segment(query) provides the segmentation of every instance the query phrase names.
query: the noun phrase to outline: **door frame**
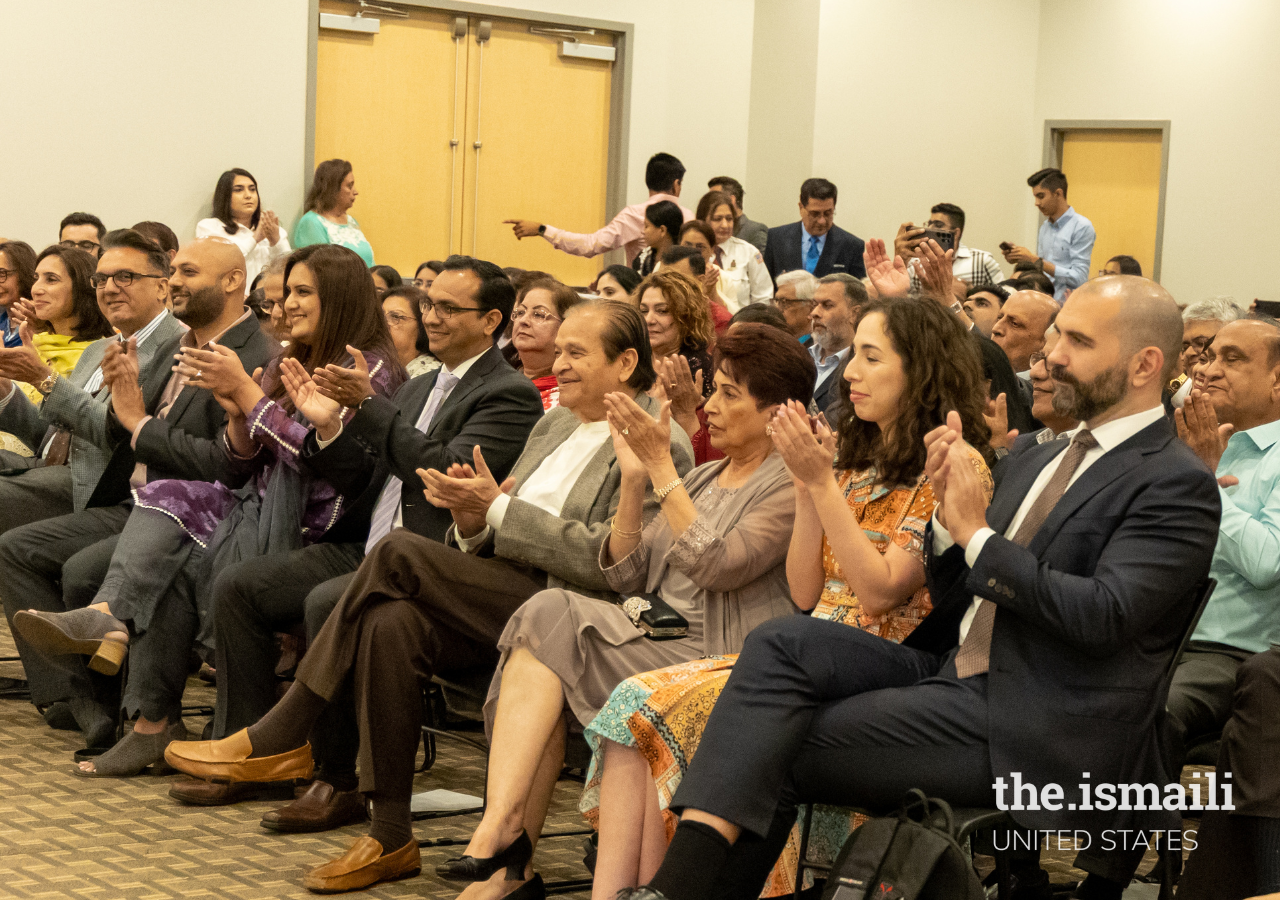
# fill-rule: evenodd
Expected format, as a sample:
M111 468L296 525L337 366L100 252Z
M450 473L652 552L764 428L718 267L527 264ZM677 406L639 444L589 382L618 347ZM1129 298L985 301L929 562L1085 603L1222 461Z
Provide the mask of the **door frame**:
M1169 151L1170 146L1171 120L1103 120L1099 119L1071 120L1045 120L1042 166L1060 168L1064 138L1064 133L1070 131L1109 130L1160 130L1162 137L1161 164L1156 237L1153 267L1151 279L1158 282L1161 274Z
M616 21L548 13L456 0L392 0L391 5L534 24L598 29L616 33L614 70L611 85L608 161L606 180L606 223L626 205L626 185L629 150L630 104L632 77L632 55L630 51L634 38L634 24ZM317 63L319 28L319 0L308 0L308 30L303 192L310 190L315 168L315 138Z

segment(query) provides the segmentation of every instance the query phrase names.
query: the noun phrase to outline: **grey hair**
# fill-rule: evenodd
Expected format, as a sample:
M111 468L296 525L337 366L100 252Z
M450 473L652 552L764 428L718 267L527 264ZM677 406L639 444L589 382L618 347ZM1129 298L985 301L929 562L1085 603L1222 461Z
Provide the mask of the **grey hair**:
M1182 311L1182 319L1184 323L1196 321L1218 321L1224 324L1244 317L1246 311L1240 307L1233 297L1223 295L1208 298L1189 305Z
M819 279L819 284L840 283L843 287L847 303L852 307L861 306L869 302L869 295L861 280L846 273L831 273Z
M798 269L781 274L776 278L776 286L780 288L785 285L794 284L797 299L804 300L813 300L819 282L817 278L807 271L802 269Z
M280 276L284 275L285 270L288 259L288 255L283 255L274 259L263 269L261 273L263 277Z

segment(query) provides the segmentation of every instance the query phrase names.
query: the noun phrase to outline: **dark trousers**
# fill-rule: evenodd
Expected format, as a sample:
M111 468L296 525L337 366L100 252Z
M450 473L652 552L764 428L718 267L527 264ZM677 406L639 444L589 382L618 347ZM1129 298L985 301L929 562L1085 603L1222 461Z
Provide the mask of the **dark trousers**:
M117 537L129 515L129 505L122 505L94 508L16 527L0 536L0 572L4 573L3 605L10 624L18 611L32 609L57 613L89 605L105 570ZM82 657L49 658L31 649L15 631L13 635L32 693L32 701L37 707L74 697L94 696L111 688L89 672Z
M957 805L993 807L995 798L987 735L986 676L957 679L953 662L892 643L846 625L797 616L769 621L752 631L705 728L697 752L672 802L673 809L698 809L718 816L744 829L726 865L723 896L756 898L794 823L798 803L814 802L888 811L897 807L907 790L916 787Z
M288 632L305 620L310 593L323 590L329 581L355 572L363 557L363 546L355 543L320 543L287 554L252 559L230 566L218 573L213 583L213 596L217 701L214 734L216 740L254 724L277 702L275 666L276 660L275 632ZM334 606L341 595L341 586L327 589Z
M349 683L354 693L359 736L360 790L407 798L411 795L414 759L421 736L423 688L435 672L478 666L497 666L496 643L512 613L533 594L547 587L544 573L495 558L485 560L399 528L374 546L298 667L296 679L318 695L332 702Z
M65 466L40 466L0 477L0 535L14 528L54 517L69 514L75 511L73 499L72 479L69 467Z

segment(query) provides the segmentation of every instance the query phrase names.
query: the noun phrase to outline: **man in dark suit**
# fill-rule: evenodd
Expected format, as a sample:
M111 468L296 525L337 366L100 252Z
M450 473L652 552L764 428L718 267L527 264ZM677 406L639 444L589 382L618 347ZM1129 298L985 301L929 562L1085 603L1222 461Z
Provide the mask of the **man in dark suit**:
M810 178L802 183L799 207L802 221L769 229L763 259L772 278L790 270L803 269L819 278L832 273L848 274L858 278L867 276L863 259L864 241L833 224L838 190L833 183L821 178Z
M111 451L83 509L16 528L0 537L0 570L5 573L4 606L8 619L24 608L58 612L85 606L104 577L120 533L132 509L131 486L162 478L214 480L221 472L227 456L216 436L225 424L225 412L210 392L186 385L183 377L171 372L173 353L181 346L207 346L216 341L237 353L248 372L265 365L278 348L259 329L256 317L244 306L244 257L229 241L209 239L190 243L176 255L168 286L176 318L191 328L184 334L174 321L174 338L162 346L162 360L131 343L108 346L102 364L103 433ZM81 728L92 746L110 740L115 718L110 686L95 677L93 689L81 657L56 660L34 652L15 634L34 702L53 725ZM99 271L115 271L124 264L115 259L125 250L143 259L145 250L119 247L109 235ZM128 288L152 282L138 280Z
M298 403L314 427L303 448L303 461L345 496L357 498L353 511L371 525L359 542L323 542L278 558L247 560L221 573L215 586L215 636L218 697L214 734L219 738L255 723L276 701L274 632L290 630L302 622L313 639L359 568L366 551L398 526L441 543L453 520L449 511L426 503L417 469L445 471L453 464L471 464L478 445L498 480L505 479L542 414L541 396L530 380L507 363L493 341L509 321L516 294L512 284L495 264L463 257L451 257L430 288L422 317L432 351L443 367L405 383L391 400L374 396L357 357L357 370L318 373L310 402ZM363 814L363 802L354 791L355 746L345 739L356 734L355 723L345 718L350 705L339 702L317 729L318 784L295 806L269 815L264 824L279 830L313 830L337 826ZM231 803L264 793L263 786L180 783L170 795L188 802ZM343 406L359 410L345 426L339 414Z
M1123 276L1092 281L1071 295L1057 320L1062 335L1049 360L1055 379L1055 403L1083 423L1070 440L1052 441L1019 454L989 507L962 440L958 414L928 436L926 472L941 500L926 540L929 586L941 624L925 647L892 644L858 629L804 617L776 620L753 631L700 740L699 751L671 804L684 815L653 884L629 896L680 900L711 895L754 897L783 845L799 804L810 801L890 810L911 787L964 806L1006 806L1024 828L1089 830L1178 828L1176 812L1082 810L1079 781L1153 784L1165 795L1156 724L1163 705L1162 673L1188 624L1196 585L1206 576L1216 540L1220 504L1213 475L1175 436L1159 397L1180 349L1179 317L1173 299L1152 281ZM1129 876L1114 871L1091 874L1077 896L1118 899Z

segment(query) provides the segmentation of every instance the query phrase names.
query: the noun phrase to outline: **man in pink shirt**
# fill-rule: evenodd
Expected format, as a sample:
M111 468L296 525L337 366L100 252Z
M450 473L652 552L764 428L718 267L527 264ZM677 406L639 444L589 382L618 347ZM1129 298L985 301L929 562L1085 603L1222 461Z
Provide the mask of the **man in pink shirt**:
M679 202L685 166L671 154L660 152L651 157L646 168L646 183L650 194L646 201L625 207L611 222L596 232L588 234L574 233L528 219L505 220L505 224L512 224L514 234L518 239L540 235L558 249L577 256L592 257L624 246L628 265L645 246L643 235L644 214L647 207L659 201ZM680 205L686 222L694 218L694 212Z

